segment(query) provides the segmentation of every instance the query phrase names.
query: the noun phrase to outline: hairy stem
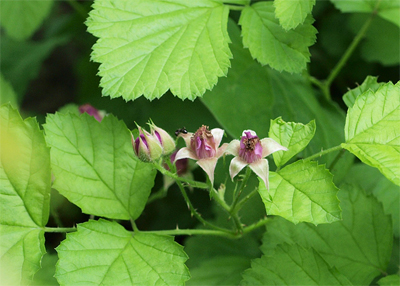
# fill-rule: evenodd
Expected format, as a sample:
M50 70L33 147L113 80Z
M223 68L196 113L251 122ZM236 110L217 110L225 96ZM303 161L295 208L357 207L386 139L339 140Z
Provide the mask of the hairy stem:
M334 147L333 147L319 152L304 159L304 161L307 161L315 159L332 152L337 151L342 149L341 145L339 145Z
M235 238L239 237L233 232L222 231L218 230L206 229L175 229L173 230L167 230L147 231L141 231L141 233L151 233L155 234L172 235L203 235L218 236L230 238Z
M164 175L168 176L172 178L177 181L183 182L193 187L203 189L208 189L209 187L206 183L195 181L181 177L180 178L177 174L170 171L164 168L159 164L155 163L153 163L153 166Z
M76 227L69 227L71 228L64 227L55 227L57 228L49 227L45 227L42 229L46 232L51 233L66 233L78 231Z

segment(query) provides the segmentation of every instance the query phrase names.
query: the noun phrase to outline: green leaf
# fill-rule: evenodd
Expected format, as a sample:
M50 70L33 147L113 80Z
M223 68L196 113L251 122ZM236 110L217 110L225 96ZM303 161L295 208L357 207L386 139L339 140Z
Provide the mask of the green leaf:
M41 269L35 274L33 282L29 285L41 285L46 286L55 285L59 285L54 277L55 271L55 266L58 260L58 256L55 254L45 254L42 259L41 264Z
M188 285L239 285L241 278L241 273L245 270L250 267L250 260L248 257L236 256L218 256L206 261L199 266L195 268L190 271L192 278L185 284Z
M329 266L325 260L313 249L307 249L295 244L294 245L282 244L276 248L276 251L271 255L264 255L259 259L253 260L251 269L247 270L243 275L243 280L241 285L351 285L348 279L335 269Z
M283 165L287 162L294 156L300 152L305 149L305 148L314 136L316 128L315 120L310 121L308 124L304 125L300 123L290 122L286 122L279 117L276 119L271 121L269 133L269 137L273 139L283 146L287 147L289 151L278 151L273 153L275 164L279 167Z
M373 278L385 271L391 255L393 237L390 217L385 215L381 204L372 196L368 196L359 188L344 184L338 194L341 204L343 220L327 225L316 226L306 223L295 225L279 217L274 218L269 224L263 240L262 250L266 255L275 249L276 245L286 242L291 243L297 243L304 247L313 247L330 265L335 267L355 285L369 285Z
M244 49L241 40L239 27L230 20L229 25L229 33L233 42L231 46L234 56L231 68L227 77L220 79L219 83L213 90L206 93L202 100L228 134L235 138L239 138L244 130L250 129L256 131L260 138L267 137L271 118L281 117L288 121L306 123L315 119L317 128L313 139L300 156L306 157L320 151L322 147L326 149L344 142L343 127L345 123L345 116L342 110L330 102L319 103L310 84L301 75L291 75L287 73L280 73L269 68L261 66L251 58L248 50ZM338 153L334 152L321 158L322 162L328 162L334 159ZM227 108L227 102L235 103ZM339 167L341 162L334 166Z
M396 237L399 237L400 231L400 187L394 184L387 179L375 168L373 168L364 164L356 164L349 170L346 178L346 182L353 184L357 184L363 188L368 194L372 194L382 203L384 210L386 214L390 214L392 218L393 232Z
M86 113L79 116L69 113L57 113L48 115L44 126L46 133L46 139L51 149L52 168L55 178L54 187L69 200L80 207L84 213L116 219L135 219L142 213L154 182L155 172L150 165L136 159L131 142L131 134L123 122L110 115L106 116L101 123Z
M50 154L45 142L43 134L34 118L23 120L16 109L7 104L0 107L0 143L1 148L0 173L0 275L3 285L16 285L25 284L32 279L34 274L40 267L40 260L45 252L44 243L44 232L42 228L46 225L49 215L50 187L51 182L50 163Z
M400 49L400 27L379 17L375 17L372 24L367 30L360 48L360 54L362 58L369 62L378 62L386 66L394 66L400 64L400 53L398 52ZM349 25L355 36L359 30L366 21L368 16L365 14L355 14L350 18Z
M400 185L400 145L400 135L398 128L400 125L400 81L395 85L388 83L383 85L375 92L369 90L358 96L352 108L349 109L346 120L345 133L346 143L342 144L343 148L347 149L365 163L371 166L379 169L381 173L394 183Z
M228 7L219 2L208 0L189 1L183 0L169 0L165 1L147 0L135 1L134 5L125 1L98 0L93 4L93 8L87 21L88 31L100 39L93 47L92 60L101 63L99 73L104 95L109 95L113 98L122 96L126 100L134 100L143 94L148 99L160 98L169 88L174 95L182 99L188 98L193 100L215 85L221 76L226 76L232 55L228 45L230 41L226 29L229 11Z
M13 1L10 0L6 1L0 1L0 13L1 25L6 31L9 36L17 40L24 40L28 38L39 28L43 21L47 16L50 12L53 2L52 0L36 1Z
M359 86L356 88L350 90L343 95L343 100L347 106L349 108L353 106L356 99L359 95L365 92L370 89L375 92L385 83L378 83L377 80L379 78L372 76L367 76L363 83Z
M60 259L56 267L56 278L61 285L77 285L182 285L191 277L184 263L188 258L180 245L174 242L173 237L144 233L130 233L117 223L104 220L79 223L77 232L67 234L67 238L56 249Z
M351 1L347 0L330 0L335 6L336 8L345 13L361 12L362 13L371 13L375 11L381 17L386 20L391 22L400 27L400 19L399 15L400 11L400 1L384 0L355 0Z
M0 73L0 104L8 103L8 102L15 108L17 108L18 107L17 102L17 97L13 88L9 82L2 76L4 75Z
M55 47L66 42L67 37L52 37L49 39L41 41L23 41L25 42L16 41L2 35L1 38L1 52L2 56L0 58L1 71L6 79L8 80L13 87L19 98L19 102L21 102L21 98L25 95L26 91L31 80L35 79L37 76L44 60L48 57ZM13 1L16 2L21 2L26 3L30 1ZM42 3L39 1L35 1L31 3ZM0 3L4 3L4 1L0 1Z
M278 71L286 71L292 73L299 73L306 68L306 64L309 62L310 56L308 47L315 43L317 30L312 25L313 21L311 17L307 18L304 23L293 30L286 31L280 26L278 21L275 17L274 11L273 2L258 2L251 6L246 6L243 10L241 14L239 23L242 27L242 34L244 47L249 48L252 57L257 59L263 65L267 64Z
M311 14L312 9L315 4L316 0L293 0L289 1L285 0L274 0L275 15L279 20L280 25L286 30L293 29L304 22L308 14Z
M384 277L380 279L377 283L381 286L396 286L400 285L400 276L398 275L390 275L385 277Z
M278 172L270 172L269 181L269 190L260 182L258 190L266 207L267 214L272 215L279 215L294 223L303 222L310 222L316 225L323 223L330 223L341 219L341 213L337 196L338 190L332 181L333 177L331 173L322 165L318 165L316 161L305 161L301 160L287 166Z

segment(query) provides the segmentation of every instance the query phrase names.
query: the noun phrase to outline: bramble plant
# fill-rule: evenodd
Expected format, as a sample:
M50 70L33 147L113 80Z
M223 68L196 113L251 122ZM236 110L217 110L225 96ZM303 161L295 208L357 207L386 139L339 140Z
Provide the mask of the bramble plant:
M237 0L108 0L55 2L47 1L1 1L2 51L0 126L0 285L377 285L399 285L400 125L400 84L397 73L400 60L400 0L285 0L263 1ZM85 53L92 47L91 62L84 56L74 63L80 81L76 101L42 117L21 102L45 58L57 46L69 45L76 41ZM57 15L59 6L74 8L65 18ZM351 87L359 77L363 83L344 92L350 79ZM315 45L318 31L322 42ZM98 68L99 83L93 68Z

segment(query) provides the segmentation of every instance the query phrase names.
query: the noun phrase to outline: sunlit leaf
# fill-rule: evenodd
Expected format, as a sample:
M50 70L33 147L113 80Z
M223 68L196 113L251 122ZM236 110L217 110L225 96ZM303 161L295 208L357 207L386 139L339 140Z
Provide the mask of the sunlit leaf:
M258 259L252 261L252 267L243 274L243 280L241 285L329 285L351 285L348 279L331 266L313 249L306 249L296 244L290 245L286 244L278 245L273 255L265 255Z
M356 99L359 95L365 92L369 89L370 89L375 92L376 91L377 91L379 87L380 87L385 83L379 83L377 82L378 78L376 77L371 76L367 76L363 83L359 86L355 88L350 90L343 95L343 100L347 106L349 108L353 106Z
M104 95L108 95L113 98L122 96L126 100L133 100L142 95L149 99L160 98L169 88L174 95L182 99L188 98L192 100L204 94L207 89L211 89L217 82L219 77L226 75L230 64L231 53L228 46L229 38L226 27L228 18L229 8L220 2L208 0L189 1L183 0L176 0L158 1L154 0L126 1L96 0L93 5L93 9L87 21L88 31L99 38L97 42L93 47L92 60L101 63L99 73Z
M287 162L294 156L303 150L304 150L313 137L316 129L316 125L314 120L305 125L300 123L290 122L285 122L281 117L271 121L269 133L269 137L273 139L283 146L287 147L289 149L286 151L278 151L273 153L273 157L276 165L279 167L283 165Z
M275 12L276 16L279 20L280 25L286 30L293 29L304 22L308 14L310 14L314 5L315 5L316 0L293 0L289 1L285 0L274 0Z
M143 210L154 182L155 170L148 164L141 162L134 156L130 133L125 124L111 115L106 116L101 123L94 118L85 113L80 116L70 113L58 113L48 115L44 126L46 133L46 139L51 149L52 168L55 178L54 187L69 200L80 207L85 213L117 219L136 219Z
M400 27L400 19L399 15L400 11L400 2L391 0L351 0L353 1L345 0L330 0L335 6L337 8L341 11L346 13L350 12L351 13L359 12L364 13L371 13L375 11L381 17L395 24Z
M349 109L346 120L345 131L346 142L341 145L348 150L368 165L378 168L385 176L395 184L400 185L400 118L400 82L395 85L388 83L380 87L376 92L369 90L358 96L352 108Z
M7 104L0 107L0 137L1 143L0 180L0 276L2 285L16 285L27 284L39 268L41 258L45 252L44 243L44 232L42 228L46 225L49 215L50 187L51 180L50 165L50 152L45 142L43 134L34 118L23 120L16 109Z
M294 223L303 222L310 222L314 224L330 223L341 219L341 213L337 196L338 190L332 181L332 175L323 165L319 165L315 162L301 160L289 165L277 172L270 172L269 179L269 189L267 190L265 186L261 182L258 190L266 207L267 214L272 215L279 215Z
M251 6L246 6L242 11L239 23L242 26L243 46L249 48L252 57L257 59L263 65L267 64L278 71L286 71L292 73L299 73L306 68L306 64L309 62L310 56L308 48L315 42L317 30L311 25L313 21L311 17L307 18L304 23L293 30L285 31L279 24L278 19L275 18L273 2L258 2Z
M182 285L191 277L184 263L188 258L180 245L174 242L173 237L142 233L130 233L117 223L101 220L79 224L77 232L68 234L66 239L56 249L59 257L59 261L56 266L56 277L60 284L65 285Z
M285 243L296 243L308 248L312 247L333 267L335 267L355 285L369 285L373 278L385 271L391 255L393 237L390 217L385 215L381 204L372 196L367 196L361 189L348 185L342 185L338 195L342 212L342 221L315 226L308 223L302 223L295 225L279 217L274 218L268 225L267 231L263 239L262 252L269 256L278 244Z
M45 18L49 13L53 3L53 0L45 0L41 1L0 1L0 13L1 25L6 31L9 36L15 39L19 40L23 40L29 38L39 27L42 23Z

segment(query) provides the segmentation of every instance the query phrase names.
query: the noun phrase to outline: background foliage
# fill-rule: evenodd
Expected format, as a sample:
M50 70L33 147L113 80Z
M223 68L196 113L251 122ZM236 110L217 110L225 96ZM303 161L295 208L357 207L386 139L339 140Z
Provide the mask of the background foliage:
M2 283L39 285L78 284L137 284L238 285L276 284L345 285L399 285L399 142L400 94L399 90L400 36L400 1L382 0L210 1L136 1L136 8L127 1L4 1L0 1L1 47L0 104L11 102L1 107L0 277ZM175 184L165 198L146 204L146 198L163 186L163 177L147 164L135 160L128 130L144 124L150 118L171 134L181 126L193 132L203 124L224 129L227 136L224 140L238 139L244 129L254 129L261 138L268 137L291 145L290 152L276 153L271 157L270 190L259 188L260 195L252 196L239 212L242 223L249 225L268 214L273 215L266 228L260 228L237 239L209 236L164 236L147 233L131 236L129 219L136 220L137 227L144 231L171 229L201 228L189 211ZM230 217L211 201L208 192L196 189L188 195L203 218L222 226L231 226ZM86 102L111 114L100 124L93 117L54 112L58 110L71 111ZM225 174L228 163L219 162L214 184L226 183L226 201L233 201L232 184ZM353 41L365 30L364 37L338 74L331 75ZM349 153L338 149L314 161L298 160L340 144ZM45 227L72 227L77 224L77 233L45 233ZM328 202L307 191L321 185L331 198ZM294 203L295 194L303 196L301 202L313 206L310 214ZM243 196L259 185L258 179L250 178ZM198 168L192 170L195 180L205 181L205 174ZM121 172L109 173L115 160L124 166ZM128 265L135 265L150 275L140 275ZM93 220L95 215L119 221ZM9 275L8 269L18 269L17 275ZM311 182L302 182L305 176L313 176ZM139 181L141 185L140 193L134 187ZM241 11L236 6L251 4Z

